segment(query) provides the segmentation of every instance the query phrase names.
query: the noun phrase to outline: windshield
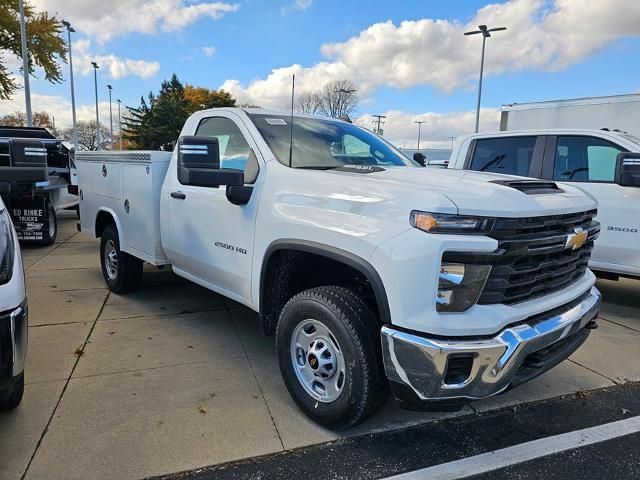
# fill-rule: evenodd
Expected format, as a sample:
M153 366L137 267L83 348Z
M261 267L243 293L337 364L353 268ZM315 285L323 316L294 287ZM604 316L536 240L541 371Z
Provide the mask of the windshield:
M372 133L352 124L326 119L302 117L294 117L293 140L291 166L295 168L311 168L326 169L335 168L345 165L389 166L418 166L403 155L394 147ZM250 118L280 163L289 166L290 136L290 115L249 114Z

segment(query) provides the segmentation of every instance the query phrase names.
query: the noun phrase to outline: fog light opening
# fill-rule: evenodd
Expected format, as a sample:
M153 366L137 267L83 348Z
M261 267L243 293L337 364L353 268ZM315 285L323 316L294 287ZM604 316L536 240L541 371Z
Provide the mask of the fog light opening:
M456 385L465 383L470 377L473 364L473 356L470 354L461 354L459 355L452 355L449 357L444 382L447 385Z

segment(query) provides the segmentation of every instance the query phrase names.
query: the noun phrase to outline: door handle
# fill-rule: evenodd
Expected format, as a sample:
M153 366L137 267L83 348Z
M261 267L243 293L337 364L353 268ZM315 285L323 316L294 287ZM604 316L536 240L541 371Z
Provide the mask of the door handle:
M176 192L171 192L170 195L172 198L179 199L183 200L186 199L186 194L180 191L174 191Z

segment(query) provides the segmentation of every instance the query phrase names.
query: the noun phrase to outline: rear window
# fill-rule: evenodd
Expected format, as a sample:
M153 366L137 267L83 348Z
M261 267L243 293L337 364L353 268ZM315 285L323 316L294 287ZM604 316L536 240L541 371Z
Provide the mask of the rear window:
M528 137L509 137L489 139L477 139L471 162L470 169L480 171L523 176L528 176L536 141L535 135Z

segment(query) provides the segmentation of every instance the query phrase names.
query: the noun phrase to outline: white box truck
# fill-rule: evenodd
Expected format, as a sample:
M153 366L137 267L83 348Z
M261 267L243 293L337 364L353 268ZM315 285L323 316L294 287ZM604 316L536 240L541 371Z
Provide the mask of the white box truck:
M517 131L531 129L544 129L563 128L596 130L600 129L619 130L640 137L640 93L633 94L535 102L506 104L501 107L500 131Z
M258 311L265 334L275 334L279 365L287 389L302 411L320 424L335 429L351 427L374 413L383 403L389 386L402 407L459 408L464 402L497 394L531 379L564 360L582 344L596 324L600 297L586 262L599 231L594 200L575 187L537 191L521 180L511 183L498 174L423 169L383 139L355 125L334 119L258 109L223 108L196 112L186 121L174 152L88 152L77 155L82 231L101 239L100 258L105 282L118 294L141 286L143 262L171 266L176 274Z

